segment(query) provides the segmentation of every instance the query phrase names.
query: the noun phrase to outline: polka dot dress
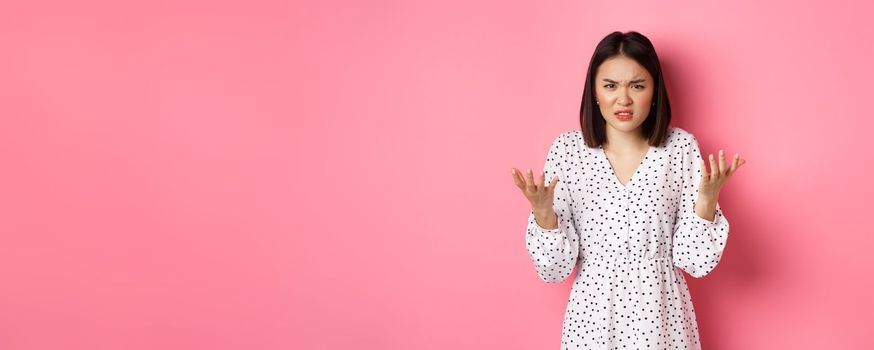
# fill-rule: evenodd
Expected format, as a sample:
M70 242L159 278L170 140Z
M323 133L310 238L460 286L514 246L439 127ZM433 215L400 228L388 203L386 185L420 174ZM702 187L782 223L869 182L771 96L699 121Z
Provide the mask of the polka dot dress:
M696 137L683 129L671 126L665 144L650 149L629 181L624 185L618 180L602 147L590 148L586 146L579 130L562 133L552 143L544 168L547 184L555 175L560 178L555 191L554 206L560 227L550 230L540 227L530 212L525 238L527 251L538 276L545 282L563 282L577 268L563 323L561 349L700 349L697 323L691 297L681 269L697 279L709 274L720 261L728 236L729 224L717 202L714 221L708 221L694 213L701 173L701 156Z

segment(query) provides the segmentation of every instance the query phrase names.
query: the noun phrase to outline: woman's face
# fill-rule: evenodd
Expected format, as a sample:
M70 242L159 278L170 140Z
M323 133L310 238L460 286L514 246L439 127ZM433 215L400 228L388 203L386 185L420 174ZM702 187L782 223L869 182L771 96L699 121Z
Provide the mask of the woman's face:
M641 125L648 115L653 102L654 83L653 78L645 68L632 59L624 56L615 56L604 61L598 68L596 73L595 90L599 108L606 121L608 126L621 131L633 131ZM630 111L630 117L617 114L621 111Z

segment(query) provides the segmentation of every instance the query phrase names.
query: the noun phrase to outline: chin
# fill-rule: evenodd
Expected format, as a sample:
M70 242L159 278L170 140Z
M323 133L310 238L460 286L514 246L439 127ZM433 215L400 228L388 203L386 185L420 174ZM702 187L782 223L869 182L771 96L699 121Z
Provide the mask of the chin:
M608 122L609 125L615 129L620 130L626 131L630 131L635 129L642 125L643 120L637 120L633 119L629 121L622 121L614 119Z

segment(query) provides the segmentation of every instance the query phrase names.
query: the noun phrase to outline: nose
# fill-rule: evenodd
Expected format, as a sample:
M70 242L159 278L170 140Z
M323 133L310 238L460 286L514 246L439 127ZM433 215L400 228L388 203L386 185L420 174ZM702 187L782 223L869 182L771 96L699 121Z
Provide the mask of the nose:
M630 97L627 92L623 90L618 97L617 100L620 105L627 106L631 104L632 102Z

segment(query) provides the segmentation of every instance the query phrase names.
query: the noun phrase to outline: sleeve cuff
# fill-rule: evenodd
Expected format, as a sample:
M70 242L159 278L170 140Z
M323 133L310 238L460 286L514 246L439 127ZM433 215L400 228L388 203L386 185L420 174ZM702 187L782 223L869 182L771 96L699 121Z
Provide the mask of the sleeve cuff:
M546 229L540 226L537 222L535 218L533 210L532 210L530 214L530 220L534 227L539 231L543 233L554 234L556 234L562 232L561 229L561 217L556 214L558 225L558 227L554 229Z
M692 222L707 227L712 227L717 225L720 221L722 217L721 208L717 208L715 211L714 220L710 221L706 219L699 216L696 212L692 212L687 214L687 218Z

